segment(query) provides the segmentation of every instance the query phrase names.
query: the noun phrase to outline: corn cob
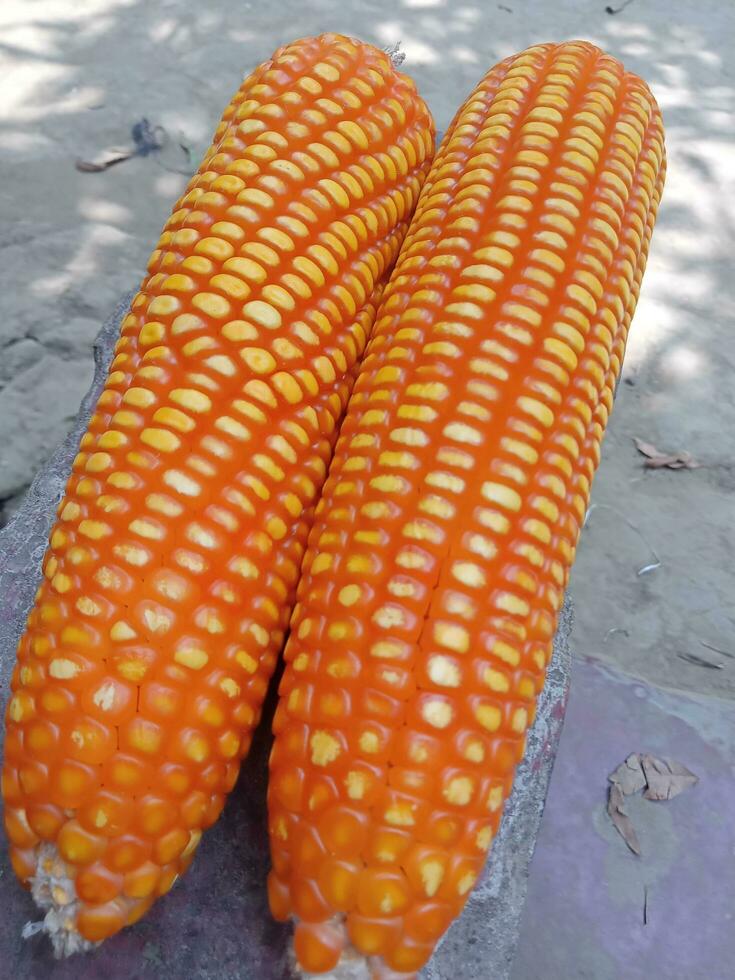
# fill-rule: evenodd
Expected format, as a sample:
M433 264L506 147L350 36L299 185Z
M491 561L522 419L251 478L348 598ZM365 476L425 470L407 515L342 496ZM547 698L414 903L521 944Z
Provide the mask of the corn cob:
M8 711L3 791L13 867L47 913L46 926L59 953L70 952L137 920L189 865L203 830L215 821L237 777L287 625L309 527L350 388L376 311L376 296L398 253L433 151L433 123L411 80L395 71L386 53L346 37L326 35L285 46L247 78L226 110L202 165L168 220L145 279L124 321L111 370L80 447L44 560L44 578L19 646Z
M589 43L535 46L493 68L458 112L438 152L380 307L309 539L286 651L271 763L269 818L272 860L268 897L276 919L295 918L294 950L303 970L349 977L414 976L465 902L485 861L520 759L546 668L640 284L665 173L662 122L647 86Z

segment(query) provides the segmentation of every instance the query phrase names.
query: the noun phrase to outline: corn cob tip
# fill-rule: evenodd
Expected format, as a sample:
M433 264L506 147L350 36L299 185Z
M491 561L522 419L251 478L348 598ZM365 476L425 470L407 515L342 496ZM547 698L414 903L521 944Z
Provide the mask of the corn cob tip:
M343 953L339 965L327 973L306 973L299 970L297 965L293 974L301 980L416 980L418 973L397 973L393 971L386 972L386 968L377 957L367 957L351 947Z
M387 967L380 957L367 955L356 949L348 939L345 916L337 915L326 922L310 927L307 923L300 927L299 917L294 917L295 936L289 950L289 958L292 975L302 980L416 980L416 972L397 972ZM310 962L314 963L321 960L325 969L317 973L302 968L300 961L305 945L310 946L309 955Z
M394 69L399 69L405 60L406 58L406 53L400 50L402 41L397 41L394 45L386 47L384 50L388 55Z
M295 955L291 956L294 975L302 980L373 980L373 974L371 974L368 959L357 951L351 949L344 952L337 967L327 973L314 974L300 970Z
M38 849L35 875L30 878L32 896L37 906L46 913L42 920L26 923L22 931L22 938L27 939L41 932L46 933L52 945L55 957L59 959L89 950L98 944L83 938L76 928L76 920L80 905L73 880L68 868L54 845L46 843Z

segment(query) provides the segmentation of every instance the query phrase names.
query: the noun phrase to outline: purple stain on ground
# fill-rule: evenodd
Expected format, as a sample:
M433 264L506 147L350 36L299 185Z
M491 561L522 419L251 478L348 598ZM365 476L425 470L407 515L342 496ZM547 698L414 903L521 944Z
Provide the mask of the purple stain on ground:
M649 686L588 660L574 661L567 716L532 868L513 980L730 980L735 976L735 820L735 704L713 698L678 695ZM606 815L607 776L631 753L640 751L680 761L699 777L699 783L671 801L647 802L639 795L626 798L626 806L643 847L640 859L630 852Z

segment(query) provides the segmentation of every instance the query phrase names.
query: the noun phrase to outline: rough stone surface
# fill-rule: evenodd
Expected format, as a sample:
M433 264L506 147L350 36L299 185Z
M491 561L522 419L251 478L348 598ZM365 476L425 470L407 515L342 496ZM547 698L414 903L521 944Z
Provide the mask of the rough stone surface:
M46 459L53 448L67 432L76 415L79 402L78 389L89 384L91 372L87 360L65 360L49 354L33 361L26 370L20 371L0 392L0 499L13 496L25 487L29 470L34 473ZM29 400L29 392L33 392L33 398Z
M265 798L272 697L269 709L221 819L204 838L194 865L172 892L157 904L139 924L117 935L94 952L60 963L53 961L47 939L40 935L23 942L20 935L25 922L39 917L30 897L21 890L9 865L5 839L0 831L0 975L20 980L128 980L158 976L163 965L172 977L202 980L284 980L290 976L287 960L289 929L273 922L268 913L264 886L268 863ZM460 918L448 932L424 976L428 980L508 980L525 896L527 879L563 721L569 683L571 608L567 603L562 614L548 678L510 800L485 873ZM55 506L61 496L78 441L102 383L121 319L130 300L127 296L101 331L95 346L95 380L83 403L70 435L40 471L13 520L0 533L0 687L5 705L16 645L40 575L40 566Z

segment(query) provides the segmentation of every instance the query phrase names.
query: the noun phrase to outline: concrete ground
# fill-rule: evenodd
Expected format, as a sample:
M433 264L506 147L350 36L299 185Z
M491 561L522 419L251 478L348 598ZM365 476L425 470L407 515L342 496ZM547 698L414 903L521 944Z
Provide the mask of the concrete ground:
M407 64L442 128L490 64L534 42L582 37L600 44L649 81L665 115L670 172L618 396L572 581L577 621L572 643L581 660L545 827L527 913L528 936L553 938L560 951L539 974L533 972L539 948L527 940L516 980L639 976L631 971L618 972L619 951L579 953L567 927L589 899L574 874L553 916L539 929L562 856L570 868L585 839L596 840L596 808L604 797L605 775L629 752L649 748L706 771L694 794L708 792L704 776L733 793L731 745L704 725L714 755L700 752L698 726L668 727L696 702L704 719L731 719L735 692L735 529L735 410L732 261L735 250L735 155L733 57L735 6L728 0L612 0L617 13L607 13L605 0L503 0L312 0L302 3L177 0L4 0L0 7L0 297L0 520L11 513L36 469L66 432L92 376L91 340L120 295L136 284L168 210L206 146L219 114L244 74L288 38L329 30L351 33L384 46L402 40ZM73 164L106 148L130 144L131 127L143 118L165 129L170 141L162 153L128 160L102 173L80 173ZM702 465L699 469L646 471L632 441L637 436L667 451L688 450ZM623 886L600 854L600 874L613 906L641 869L622 864ZM719 950L701 975L716 980L729 976ZM689 980L701 974L684 966L678 973L659 962L657 977ZM595 789L592 799L580 800L575 780L581 772ZM733 860L733 847L722 839L720 863ZM705 887L674 878L666 879L672 889ZM580 810L574 822L563 818L572 800ZM639 941L657 945L671 937L650 934ZM683 798L668 805L678 814L691 803ZM642 709L665 699L664 714ZM594 697L595 712L582 710L587 696ZM710 852L701 868L719 866Z

